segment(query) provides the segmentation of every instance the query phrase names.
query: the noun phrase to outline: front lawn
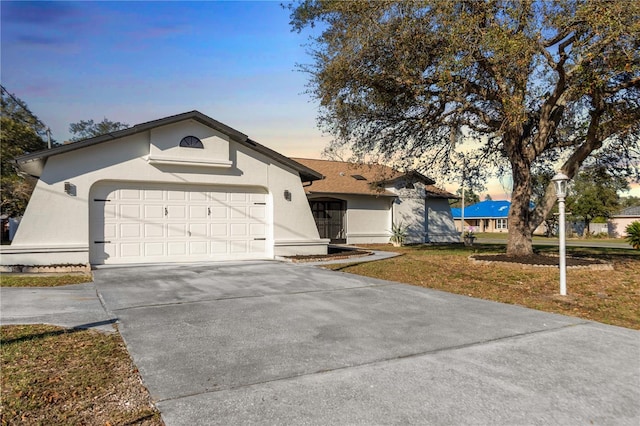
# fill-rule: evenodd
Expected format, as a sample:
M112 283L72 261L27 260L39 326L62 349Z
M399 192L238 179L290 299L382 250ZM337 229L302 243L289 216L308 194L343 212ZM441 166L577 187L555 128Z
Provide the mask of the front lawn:
M2 425L21 424L25 425L80 424L103 425L163 425L158 411L152 405L147 391L143 386L139 375L131 361L119 334L105 334L87 330L68 330L48 325L1 326L0 352L1 356L1 392L0 421Z
M567 297L559 296L559 272L557 268L545 268L525 269L519 266L495 264L481 265L472 263L467 256L476 253L495 253L504 252L504 245L478 245L470 248L459 245L437 246L420 245L395 248L388 245L370 245L366 248L377 250L400 251L402 256L375 262L334 265L326 265L330 269L410 284L500 302L520 305L535 309L567 315L640 330L640 251L634 250L567 247L567 255L584 256L607 260L613 264L615 270L568 269L567 274ZM542 253L557 253L557 247L535 247Z
M92 276L85 274L59 274L51 275L47 274L37 275L7 274L0 274L0 287L53 287L66 285L87 283L92 281Z

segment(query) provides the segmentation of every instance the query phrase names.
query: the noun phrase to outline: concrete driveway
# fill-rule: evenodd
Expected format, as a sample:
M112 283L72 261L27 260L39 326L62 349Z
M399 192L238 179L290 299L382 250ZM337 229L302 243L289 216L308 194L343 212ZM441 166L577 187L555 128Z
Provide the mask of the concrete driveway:
M612 424L640 424L640 332L391 282L279 262L247 262L176 266L152 266L95 270L95 284L109 312L120 320L120 330L138 368L167 425L222 424Z

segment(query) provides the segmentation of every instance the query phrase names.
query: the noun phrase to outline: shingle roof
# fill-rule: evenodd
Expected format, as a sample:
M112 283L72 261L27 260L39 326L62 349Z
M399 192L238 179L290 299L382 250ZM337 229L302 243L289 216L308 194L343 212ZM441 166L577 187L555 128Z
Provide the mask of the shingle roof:
M507 218L508 216L510 205L510 201L502 200L487 200L476 204L470 205L465 207L464 214L465 219L501 218ZM452 208L451 211L454 219L461 219L461 208Z
M615 217L640 217L640 206L633 206L626 208L613 216Z
M364 164L325 160L294 158L292 159L297 162L320 173L325 177L321 180L315 181L310 185L305 187L305 191L309 194L327 193L336 194L359 194L383 196L395 196L395 194L380 188L380 186L408 176L424 183L428 196L432 198L456 198L456 196L432 184L436 183L431 179L417 172L404 173L387 166L376 164Z

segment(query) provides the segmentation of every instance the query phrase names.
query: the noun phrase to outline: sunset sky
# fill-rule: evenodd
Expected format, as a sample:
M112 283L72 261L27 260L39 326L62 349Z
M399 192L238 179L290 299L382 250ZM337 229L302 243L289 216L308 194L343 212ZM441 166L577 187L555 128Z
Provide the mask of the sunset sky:
M318 158L329 137L323 137L316 126L317 103L306 93L307 75L295 69L297 64L311 61L303 46L310 34L290 32L289 12L281 7L279 1L249 2L13 2L1 1L1 79L3 86L23 100L38 117L51 128L53 138L59 142L69 140L69 123L90 119L101 121L104 117L132 125L192 110L197 110L242 132L259 142L285 155L297 157ZM489 184L489 192L496 198L506 198L505 189L496 181ZM447 185L447 189L455 192L456 185ZM640 188L636 187L633 195L640 195Z

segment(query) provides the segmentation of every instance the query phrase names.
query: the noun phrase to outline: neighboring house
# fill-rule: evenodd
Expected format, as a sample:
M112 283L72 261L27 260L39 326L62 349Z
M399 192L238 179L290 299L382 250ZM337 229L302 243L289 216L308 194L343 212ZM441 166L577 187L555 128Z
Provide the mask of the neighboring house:
M456 196L435 186L433 180L417 172L403 173L386 166L349 163L345 162L295 158L294 160L322 174L324 179L314 181L304 186L321 238L329 238L332 242L352 244L379 243L388 243L392 224L402 223L408 227L407 243L442 242L459 242L459 236L456 232L448 201Z
M636 221L640 221L640 206L633 206L625 209L610 218L608 222L608 231L610 236L617 238L627 237L626 227L630 224Z
M39 178L33 194L11 246L3 246L0 252L2 265L95 264L112 264L250 259L270 259L277 255L322 254L327 252L328 240L320 238L303 189L303 182L308 184L323 177L319 173L253 141L245 135L197 111L193 111L137 125L131 128L19 157L16 162L23 171Z
M455 221L458 232L467 231L472 227L474 232L508 232L508 215L510 206L510 202L505 200L488 200L464 207L464 227L462 224L462 208L451 208L452 214Z

